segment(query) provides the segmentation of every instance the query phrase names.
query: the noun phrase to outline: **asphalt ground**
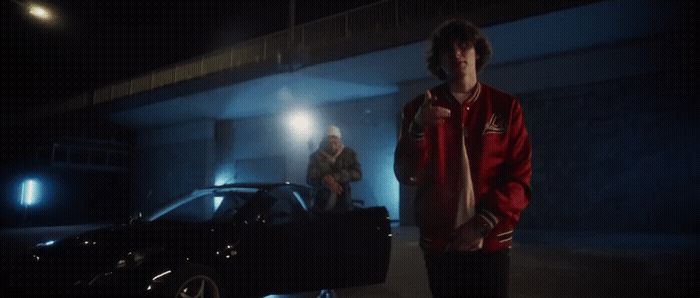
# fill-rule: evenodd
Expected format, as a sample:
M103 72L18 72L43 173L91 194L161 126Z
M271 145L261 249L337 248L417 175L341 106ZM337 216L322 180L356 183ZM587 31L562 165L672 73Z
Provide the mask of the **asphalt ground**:
M656 247L652 249L622 247L605 249L580 247L576 248L514 243L511 253L511 264L509 292L511 297L697 297L699 280L698 275L698 253L693 251L666 250ZM418 245L418 230L413 227L394 228L391 263L385 283L371 286L335 290L338 297L431 297L422 254ZM304 293L297 295L284 297L316 297L318 293Z

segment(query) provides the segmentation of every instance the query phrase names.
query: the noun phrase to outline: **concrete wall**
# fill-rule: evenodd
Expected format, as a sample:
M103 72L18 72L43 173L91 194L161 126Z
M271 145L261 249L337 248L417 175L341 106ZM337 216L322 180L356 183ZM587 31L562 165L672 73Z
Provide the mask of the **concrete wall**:
M278 182L287 181L306 185L306 173L309 155L317 149L327 126L333 124L341 128L345 144L357 152L363 171L363 180L353 184L353 198L363 200L366 206L387 206L393 220L399 220L399 187L393 173L393 152L397 135L398 109L392 95L303 109L312 117L313 123L308 137L297 136L289 125L289 114L285 112L272 115L234 120L196 121L140 131L137 139L136 186L134 210L150 210L165 203L168 199L193 188L233 182ZM254 168L271 175L263 175L261 180L250 181L240 177L250 177L249 173L241 173L236 165L256 163L261 163Z
M551 230L643 232L697 231L692 222L698 208L697 199L697 159L692 148L697 148L697 118L696 87L688 70L695 65L676 36L670 34L621 41L592 48L489 66L480 76L484 82L520 97L533 146L533 201L523 215L521 229ZM364 171L363 180L353 185L354 199L364 200L367 206L384 205L390 210L391 217L405 225L413 224L413 193L410 187L399 186L393 175L392 164L401 106L439 81L431 78L401 83L396 94L300 109L308 112L314 122L309 137L296 136L289 125L290 110L267 116L221 121L201 121L145 131L139 135L140 187L145 197L148 189L154 189L150 203L192 188L226 182L247 182L237 178L247 176L237 172L236 163L259 161L258 171L272 173L275 180L304 184L309 153L317 148L326 127L331 123L341 127L346 145L356 150Z
M285 165L269 165L270 172L282 168L285 172L285 180L293 183L306 184L306 173L309 155L317 149L327 126L333 124L341 128L344 144L356 151L363 170L363 179L352 185L354 199L363 200L366 206L382 205L388 208L392 219L398 220L398 200L399 194L398 183L393 176L393 152L397 133L398 111L392 96L384 96L304 109L314 121L308 137L296 135L289 125L289 111L273 115L226 121L220 121L217 127L217 156L219 163L214 175L214 181L245 182L235 179L243 174L237 172L235 167L236 161L270 157L284 157Z
M523 226L533 229L602 231L669 232L698 232L694 223L698 209L698 191L693 182L697 180L697 172L693 174L696 158L698 117L692 111L695 99L690 86L680 86L682 73L664 72L637 76L616 80L523 94L522 98L533 144L533 203L523 217Z
M480 75L481 81L520 97L533 147L533 200L523 215L520 229L571 231L670 232L697 233L697 225L693 224L698 211L697 164L697 83L692 71L698 62L689 54L687 32L682 31L618 41L590 48L488 66ZM397 101L404 103L438 82L429 79L403 83ZM401 207L401 224L413 224L412 188L402 186Z
M480 74L482 81L521 98L533 146L533 201L523 215L521 228L554 230L644 232L698 232L694 220L698 211L697 164L697 76L693 73L699 63L688 42L696 37L676 14L676 6L650 5L638 6L632 1L618 1L606 6L580 12L566 11L551 19L542 20L537 17L485 29L495 46L494 63ZM346 144L357 151L364 170L364 179L354 185L354 196L369 205L386 205L393 219L408 225L413 223L412 188L398 186L392 172L393 154L401 105L438 82L428 76L424 79L400 83L396 94L313 107L299 107L310 113L314 123L309 137L300 138L290 130L286 111L258 117L218 121L200 121L147 131L140 134L140 190L154 188L153 199L198 186L237 181L236 162L260 160L260 170L278 171L283 180L303 184L309 154L316 149L326 126L333 123L341 128ZM597 26L596 17L607 23ZM635 14L626 14L639 8L645 8ZM279 162L264 164L265 159Z
M523 215L521 229L578 231L667 232L697 233L697 226L693 223L698 211L697 164L697 106L697 87L692 70L698 63L688 53L687 32L680 31L633 39L529 61L493 66L481 76L486 81L521 97L533 147L533 201Z
M206 120L199 120L171 126L139 130L137 137L137 146L136 150L134 203L132 207L132 212L141 211L148 212L163 205L181 193L209 184L214 157L214 121Z

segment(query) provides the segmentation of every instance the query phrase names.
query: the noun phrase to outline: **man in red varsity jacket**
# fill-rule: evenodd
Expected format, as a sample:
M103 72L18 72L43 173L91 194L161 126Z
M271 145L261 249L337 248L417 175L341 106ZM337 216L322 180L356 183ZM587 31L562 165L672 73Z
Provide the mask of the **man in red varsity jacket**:
M507 297L510 254L513 232L522 211L530 201L531 159L531 148L521 106L516 98L480 82L476 75L487 63L492 53L490 43L479 29L467 21L451 20L436 29L432 36L427 61L429 70L444 82L415 98L403 108L401 131L395 154L395 174L401 183L417 186L416 212L431 290L435 297Z

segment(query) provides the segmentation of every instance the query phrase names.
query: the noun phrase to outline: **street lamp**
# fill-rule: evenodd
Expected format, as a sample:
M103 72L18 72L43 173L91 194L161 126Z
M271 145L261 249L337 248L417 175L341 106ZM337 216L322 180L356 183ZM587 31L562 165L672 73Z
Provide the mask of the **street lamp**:
M310 115L302 111L298 111L293 113L288 116L289 125L293 133L298 139L302 140L306 140L311 136L312 132L313 121Z
M19 1L17 0L11 0L11 1L24 9L29 15L38 20L44 22L48 23L52 22L56 18L56 14L46 5L39 4L39 3Z
M51 20L53 16L49 9L43 6L42 6L35 4L29 4L28 7L28 13L33 16L41 20L45 21L49 21Z

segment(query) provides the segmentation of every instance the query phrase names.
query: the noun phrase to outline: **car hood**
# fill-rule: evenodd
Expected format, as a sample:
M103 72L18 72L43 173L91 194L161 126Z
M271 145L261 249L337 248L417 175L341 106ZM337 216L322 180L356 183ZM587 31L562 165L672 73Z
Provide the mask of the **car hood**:
M170 222L149 222L130 225L112 226L84 233L58 241L51 245L37 247L34 252L37 256L53 259L81 260L96 263L106 262L111 263L128 253L143 250L156 250L171 254L185 254L204 251L212 245L212 239L219 238L212 236L217 234L217 230L225 230L219 226L208 224L175 223ZM235 238L238 233L236 227L226 226L226 234Z

